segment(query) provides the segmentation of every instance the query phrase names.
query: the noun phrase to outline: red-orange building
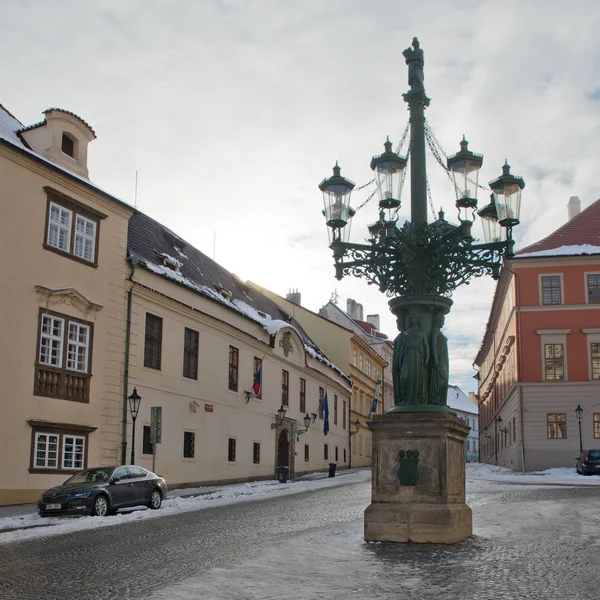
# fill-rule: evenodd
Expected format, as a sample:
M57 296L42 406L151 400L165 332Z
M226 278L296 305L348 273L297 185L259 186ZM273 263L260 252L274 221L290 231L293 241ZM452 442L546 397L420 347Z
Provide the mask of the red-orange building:
M480 415L480 439L481 461L520 470L535 470L565 466L573 467L580 447L579 424L575 410L579 404L582 408L581 433L583 448L600 448L600 199L579 213L579 198L570 198L568 222L546 238L517 252L515 257L505 263L496 291L482 346L476 358Z

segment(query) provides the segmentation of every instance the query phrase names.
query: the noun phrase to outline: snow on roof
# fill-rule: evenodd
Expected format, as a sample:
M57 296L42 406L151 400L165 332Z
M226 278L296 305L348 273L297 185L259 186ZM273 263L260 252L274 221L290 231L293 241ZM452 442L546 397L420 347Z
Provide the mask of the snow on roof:
M600 254L600 246L586 244L580 245L566 245L556 248L518 254L518 258L520 258L554 256L564 256L587 255Z
M478 413L478 408L458 386L453 385L449 385L447 395L447 405L453 409L464 412L477 415Z

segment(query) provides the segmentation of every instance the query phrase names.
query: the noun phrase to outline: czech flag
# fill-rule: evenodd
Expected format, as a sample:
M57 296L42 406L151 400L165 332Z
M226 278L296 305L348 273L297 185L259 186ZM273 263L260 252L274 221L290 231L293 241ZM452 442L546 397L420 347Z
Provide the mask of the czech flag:
M260 397L261 393L262 385L262 362L255 376L253 384L250 392L247 392L247 399Z

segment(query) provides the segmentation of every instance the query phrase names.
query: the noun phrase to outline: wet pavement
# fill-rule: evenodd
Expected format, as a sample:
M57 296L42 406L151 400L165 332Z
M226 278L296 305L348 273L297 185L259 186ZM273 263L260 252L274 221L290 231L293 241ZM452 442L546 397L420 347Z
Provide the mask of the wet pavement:
M0 599L82 600L147 598L168 600L318 599L472 600L545 600L557 597L595 600L599 597L600 567L598 535L600 531L600 489L517 486L507 491L505 487L469 494L468 501L474 512L474 538L455 546L392 545L365 543L362 537L362 514L370 499L370 483L344 485L290 496L239 503L145 521L8 544L0 546Z

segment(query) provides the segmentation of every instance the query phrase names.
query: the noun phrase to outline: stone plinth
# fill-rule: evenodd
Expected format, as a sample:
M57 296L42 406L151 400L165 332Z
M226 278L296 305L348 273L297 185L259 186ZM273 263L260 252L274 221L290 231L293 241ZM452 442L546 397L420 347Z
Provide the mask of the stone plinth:
M465 500L465 455L464 442L470 429L451 412L412 412L378 415L369 424L373 437L373 457L372 502L365 511L365 541L435 543L452 544L472 536L472 513Z

